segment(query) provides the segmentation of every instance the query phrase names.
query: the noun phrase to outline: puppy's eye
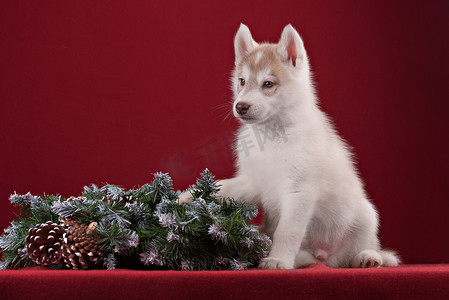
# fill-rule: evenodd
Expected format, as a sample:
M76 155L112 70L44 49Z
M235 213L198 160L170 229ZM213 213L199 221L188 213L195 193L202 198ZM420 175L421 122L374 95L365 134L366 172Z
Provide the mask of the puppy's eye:
M241 78L238 80L240 81L240 85L243 86L245 85L245 79Z
M270 81L265 81L263 85L265 88L270 88L274 86L274 83Z

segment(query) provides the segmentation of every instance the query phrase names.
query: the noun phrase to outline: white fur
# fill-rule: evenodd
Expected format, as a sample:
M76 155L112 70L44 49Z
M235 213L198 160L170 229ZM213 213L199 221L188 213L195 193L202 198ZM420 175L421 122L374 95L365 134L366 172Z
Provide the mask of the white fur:
M234 103L234 115L243 122L236 143L251 142L253 146L248 152L239 151L237 162L237 174L233 178L220 181L221 187L219 196L255 203L263 208L265 215L263 229L274 241L268 257L262 260L259 267L270 269L289 269L305 266L314 262L321 262L331 267L362 267L397 266L400 260L393 252L382 250L377 236L378 228L378 216L376 210L365 194L363 184L357 173L349 149L337 133L326 115L318 107L307 56L301 38L291 25L285 26L279 44L258 44L253 41L248 27L242 24L235 37L236 68L233 79ZM254 74L249 66L251 62L258 68L258 64L268 52L273 53L275 49L277 59L271 65L271 69L264 65ZM238 115L236 104L245 102L251 106L245 116ZM272 134L262 142L253 133L261 130ZM275 88L263 89L263 81L275 79ZM183 193L180 202L188 201L189 193ZM245 79L245 86L240 85L240 78ZM254 61L250 56L254 50Z

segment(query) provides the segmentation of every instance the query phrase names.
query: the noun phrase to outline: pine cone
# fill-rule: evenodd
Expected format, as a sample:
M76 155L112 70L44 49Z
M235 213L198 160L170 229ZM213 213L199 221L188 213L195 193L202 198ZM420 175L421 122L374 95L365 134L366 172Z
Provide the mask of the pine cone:
M88 225L82 224L76 224L70 227L64 235L63 252L63 257L67 267L75 269L89 269L98 268L104 255L100 249L99 241L101 237L96 233L94 231L97 224L95 221Z
M63 235L65 231L63 227L51 221L45 223L39 224L29 230L29 233L25 240L26 244L26 250L30 259L38 264L45 266L46 265L55 264L59 262L62 254L61 249L63 239Z
M80 223L76 220L77 219L71 216L67 216L69 217L63 217L65 218L59 217L59 222L61 226L68 229L69 227Z

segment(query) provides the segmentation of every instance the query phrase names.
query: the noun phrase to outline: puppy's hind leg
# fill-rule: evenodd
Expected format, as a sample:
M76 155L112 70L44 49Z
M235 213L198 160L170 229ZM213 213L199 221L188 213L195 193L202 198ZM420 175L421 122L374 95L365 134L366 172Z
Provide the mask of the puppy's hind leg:
M383 259L379 252L375 250L370 249L368 250L364 250L359 253L351 260L350 265L353 268L365 268L380 267L383 263Z
M383 267L387 267L398 266L400 263L400 259L395 252L387 250L376 250L370 249L368 250L364 250L357 254L350 262L350 266L354 268L362 268Z
M381 265L385 267L389 267L398 266L400 263L401 265L401 260L397 253L391 250L387 250L383 249L380 252L380 253L383 259L383 264Z

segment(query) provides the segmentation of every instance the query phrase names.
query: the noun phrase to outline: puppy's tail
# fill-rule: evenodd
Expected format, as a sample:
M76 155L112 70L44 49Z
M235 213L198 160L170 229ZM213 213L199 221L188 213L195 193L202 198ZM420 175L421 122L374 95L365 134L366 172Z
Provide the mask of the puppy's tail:
M382 249L384 250L379 251L379 252L381 255L382 256L383 262L382 266L386 267L390 267L397 266L402 263L400 258L396 252L392 250Z

